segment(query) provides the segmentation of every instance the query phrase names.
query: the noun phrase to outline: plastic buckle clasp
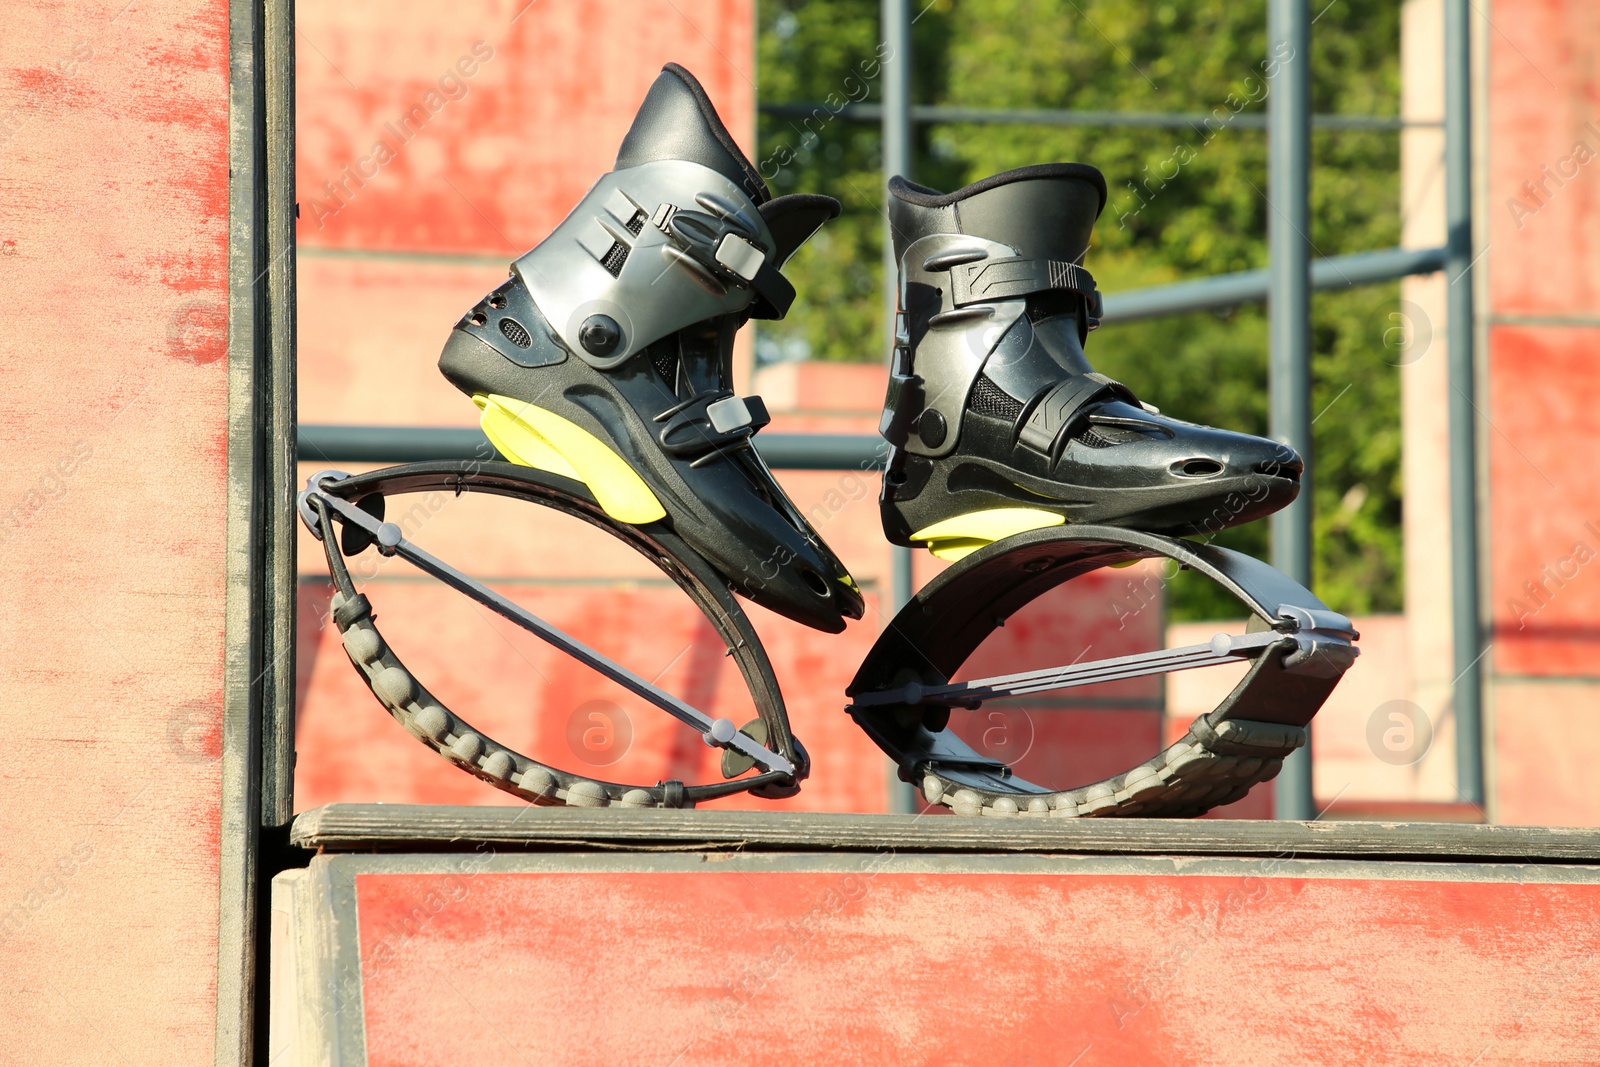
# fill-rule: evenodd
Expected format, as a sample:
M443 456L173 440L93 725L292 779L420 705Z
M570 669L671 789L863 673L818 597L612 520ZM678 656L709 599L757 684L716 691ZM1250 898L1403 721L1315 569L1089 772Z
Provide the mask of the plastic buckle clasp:
M1092 331L1100 327L1105 314L1104 305L1104 298L1102 292L1096 288L1085 297L1088 329Z

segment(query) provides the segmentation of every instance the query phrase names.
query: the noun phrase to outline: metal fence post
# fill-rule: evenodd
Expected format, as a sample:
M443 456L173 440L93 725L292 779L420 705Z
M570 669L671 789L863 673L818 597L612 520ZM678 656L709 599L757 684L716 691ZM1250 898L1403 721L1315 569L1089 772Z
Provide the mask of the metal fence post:
M1475 344L1472 258L1469 0L1446 0L1444 7L1445 149L1446 172L1448 396L1452 614L1457 786L1461 799L1481 807L1485 802L1481 707L1482 699L1476 480Z
M911 61L910 12L908 0L881 0L881 29L887 50L882 69L882 160L884 180L895 174L911 177ZM898 266L894 253L893 235L885 204L884 275L886 349L893 358ZM897 613L913 596L912 554L909 548L893 546L891 550L890 615ZM890 784L889 811L908 813L918 810L914 788L892 777Z
M1309 14L1307 0L1269 0L1268 60L1277 64L1268 99L1269 178L1268 193L1270 384L1271 435L1297 449L1306 462L1299 496L1293 504L1272 516L1272 562L1278 569L1308 588L1312 585L1312 492L1310 323L1309 159L1310 117L1309 66ZM1281 819L1311 819L1315 813L1309 737L1307 745L1286 759L1275 789L1275 815Z

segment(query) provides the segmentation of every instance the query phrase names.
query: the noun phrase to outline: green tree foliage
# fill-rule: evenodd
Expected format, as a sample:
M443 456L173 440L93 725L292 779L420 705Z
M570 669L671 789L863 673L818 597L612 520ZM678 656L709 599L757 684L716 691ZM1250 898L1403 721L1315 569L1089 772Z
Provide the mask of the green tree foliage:
M1011 167L1060 160L1090 162L1105 172L1111 193L1086 262L1108 293L1267 265L1266 133L1231 122L1232 115L1261 113L1272 90L1263 4L1200 0L1132 4L1114 0L933 0L914 23L914 101L970 107L1207 112L1214 119L1194 128L974 124L918 126L914 150L916 180L946 190ZM789 271L802 296L785 322L763 325L757 346L762 358L883 359L882 297L883 181L877 128L832 115L845 102L878 99L879 34L877 0L763 0L759 8L759 90L762 103L817 102L810 117L762 116L759 133L762 171L777 192L822 191L841 199L845 212L798 256ZM1350 613L1396 610L1401 597L1399 380L1383 340L1398 298L1397 284L1315 294L1313 303L1316 589L1328 602ZM1265 308L1255 304L1221 314L1201 313L1105 327L1089 339L1094 364L1175 417L1265 434L1267 427ZM1391 247L1399 242L1398 135L1390 131L1323 130L1313 134L1312 241L1317 257ZM1334 0L1312 27L1313 107L1318 112L1392 115L1398 112L1398 5L1377 0ZM1237 611L1231 600L1202 581L1182 577L1172 587L1174 618L1214 617ZM1267 522L1220 534L1217 542L1264 557L1269 550Z

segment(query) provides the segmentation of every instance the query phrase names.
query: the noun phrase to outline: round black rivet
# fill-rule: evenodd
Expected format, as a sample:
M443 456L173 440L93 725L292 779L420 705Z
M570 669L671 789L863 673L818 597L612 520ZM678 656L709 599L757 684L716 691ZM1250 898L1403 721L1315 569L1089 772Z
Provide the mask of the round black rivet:
M947 434L947 424L945 419L938 411L930 409L924 411L917 421L917 431L922 442L928 447L937 447L943 443Z
M621 347L623 339L622 331L617 322L608 316L596 314L589 317L581 324L579 332L580 343L591 354L602 357L612 354Z

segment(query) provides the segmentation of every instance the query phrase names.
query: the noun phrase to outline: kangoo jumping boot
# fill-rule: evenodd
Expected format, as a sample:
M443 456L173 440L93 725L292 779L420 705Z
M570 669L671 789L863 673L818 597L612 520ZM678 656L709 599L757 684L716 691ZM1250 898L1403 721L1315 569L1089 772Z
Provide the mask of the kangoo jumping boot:
M439 363L447 379L475 399L486 435L508 459L583 481L609 516L638 525L667 519L679 536L721 571L736 590L772 610L818 629L835 633L863 613L863 600L852 578L783 493L750 441L770 419L759 397L738 397L730 386L733 336L749 318L782 318L796 294L779 268L840 206L829 197L802 195L773 198L762 179L734 143L698 82L686 70L669 63L650 89L609 173L605 174L547 239L512 264L510 277L457 322Z
M1140 402L1128 387L1092 370L1082 346L1102 315L1101 297L1082 260L1107 195L1103 176L1092 166L1064 163L1021 168L944 195L895 176L889 184L895 251L900 265L896 347L881 431L892 447L880 501L885 532L895 544L922 546L953 560L1004 536L1063 523L1099 523L1170 534L1210 533L1267 515L1294 500L1303 463L1292 449L1264 439L1175 420Z

